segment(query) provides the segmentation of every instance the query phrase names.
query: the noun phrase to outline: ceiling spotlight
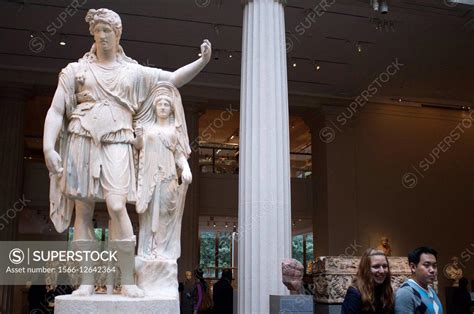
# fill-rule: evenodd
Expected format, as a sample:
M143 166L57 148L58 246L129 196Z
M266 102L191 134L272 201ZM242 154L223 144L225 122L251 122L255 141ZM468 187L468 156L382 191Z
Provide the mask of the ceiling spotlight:
M387 14L389 10L387 1L383 0L382 0L380 4L380 12L383 14Z
M400 98L399 97L398 102L402 102L402 98Z
M230 59L234 57L233 56L232 52L229 52L229 57Z
M213 226L215 229L216 227L216 223L214 221Z
M225 228L228 228L228 224L229 223L225 222Z
M361 53L362 51L362 45L358 42L357 41L356 47L358 52Z
M320 65L318 64L316 64L315 68L316 66L316 70L320 70Z
M203 53L199 52L198 55L200 57L203 55L201 54Z
M379 4L378 0L370 0L370 4L372 5L374 11L378 11L379 9Z
M294 67L296 67L297 66L296 62L293 62L292 65Z
M64 35L62 35L60 36L59 45L64 46L66 46L66 40Z

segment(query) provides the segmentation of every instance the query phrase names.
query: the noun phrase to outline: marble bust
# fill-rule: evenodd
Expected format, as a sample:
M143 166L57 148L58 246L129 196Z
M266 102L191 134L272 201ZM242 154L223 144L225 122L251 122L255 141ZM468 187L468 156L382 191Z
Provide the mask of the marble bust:
M43 148L46 164L50 174L50 216L58 232L63 232L70 224L73 210L75 214L73 246L81 249L95 244L92 220L95 202L105 202L110 216L109 237L116 244L122 276L126 275L133 279L134 273L133 265L125 262L123 257L134 254L136 240L126 208L126 203L146 204L137 195L137 172L135 160L141 132L146 140L148 129L136 128L141 123L146 123L145 117L153 117L152 106L144 107L148 99L152 99L155 90L165 82L168 90L172 90L176 101L177 90L196 76L210 60L211 44L206 39L201 46L201 58L173 72L144 66L127 56L120 45L122 25L119 15L108 9L90 9L85 18L94 41L90 51L77 61L69 64L60 72L58 85L45 121ZM191 180L191 175L184 162L190 153L184 142L187 137L185 126L180 129L173 137L182 149L184 155L175 161L178 166L182 166L182 179L188 184ZM83 274L81 285L73 294L77 296L88 296L94 293L94 281L90 274ZM135 284L122 284L122 294L129 297L143 297L146 293ZM162 193L151 189L155 195ZM180 115L179 120L183 122L184 116ZM155 186L164 186L158 182Z
M376 250L380 250L381 251L387 256L391 256L392 252L391 246L389 242L389 238L384 236L385 237L381 237L379 245L376 248Z
M452 286L454 287L458 287L459 285L459 281L463 276L463 271L461 267L460 266L458 257L455 256L451 258L451 263L447 264L445 268L444 269L444 273L447 278L453 281Z

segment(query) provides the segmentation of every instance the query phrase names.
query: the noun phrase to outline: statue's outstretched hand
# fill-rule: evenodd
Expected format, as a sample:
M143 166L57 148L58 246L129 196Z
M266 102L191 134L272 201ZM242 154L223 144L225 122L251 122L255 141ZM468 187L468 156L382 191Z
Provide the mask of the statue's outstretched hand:
M190 169L187 167L184 168L186 169L183 169L181 176L183 183L188 184L190 184L192 181L192 175Z
M211 44L209 40L205 39L201 45L201 58L206 61L206 64L210 60L212 52L212 48Z
M48 151L50 152L45 153L45 159L46 165L50 173L51 174L55 175L57 174L61 175L63 170L61 157L59 155L55 150Z

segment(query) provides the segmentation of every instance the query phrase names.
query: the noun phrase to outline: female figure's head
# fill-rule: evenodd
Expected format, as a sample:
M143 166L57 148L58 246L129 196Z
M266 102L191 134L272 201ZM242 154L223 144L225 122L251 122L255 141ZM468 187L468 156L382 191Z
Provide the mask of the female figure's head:
M168 92L170 92L165 88L160 88L158 92L158 94L155 98L153 103L156 116L157 116L158 120L167 120L174 111L172 99Z
M364 311L375 311L375 306L374 308L376 290L379 292L376 298L380 298L380 302L385 310L390 310L393 305L393 291L391 285L391 275L388 260L384 253L382 251L369 248L362 256L354 284L361 294L363 307Z
M102 8L97 10L93 9L90 9L87 14L85 19L89 24L89 28L90 34L94 36L95 43L97 49L110 50L116 50L118 47L122 31L122 25L121 20L118 14L111 10Z

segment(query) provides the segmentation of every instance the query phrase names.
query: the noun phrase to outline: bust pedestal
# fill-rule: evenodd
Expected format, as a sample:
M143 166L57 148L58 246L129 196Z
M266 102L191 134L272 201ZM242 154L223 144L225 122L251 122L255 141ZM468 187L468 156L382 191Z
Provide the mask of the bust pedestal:
M113 295L95 294L87 297L81 296L75 296L69 295L55 297L55 313L62 314L77 314L90 313L113 314L118 314L122 313L127 314L133 313L154 314L175 314L180 312L179 304L179 300L164 300L150 297L140 298L130 298L119 295Z

